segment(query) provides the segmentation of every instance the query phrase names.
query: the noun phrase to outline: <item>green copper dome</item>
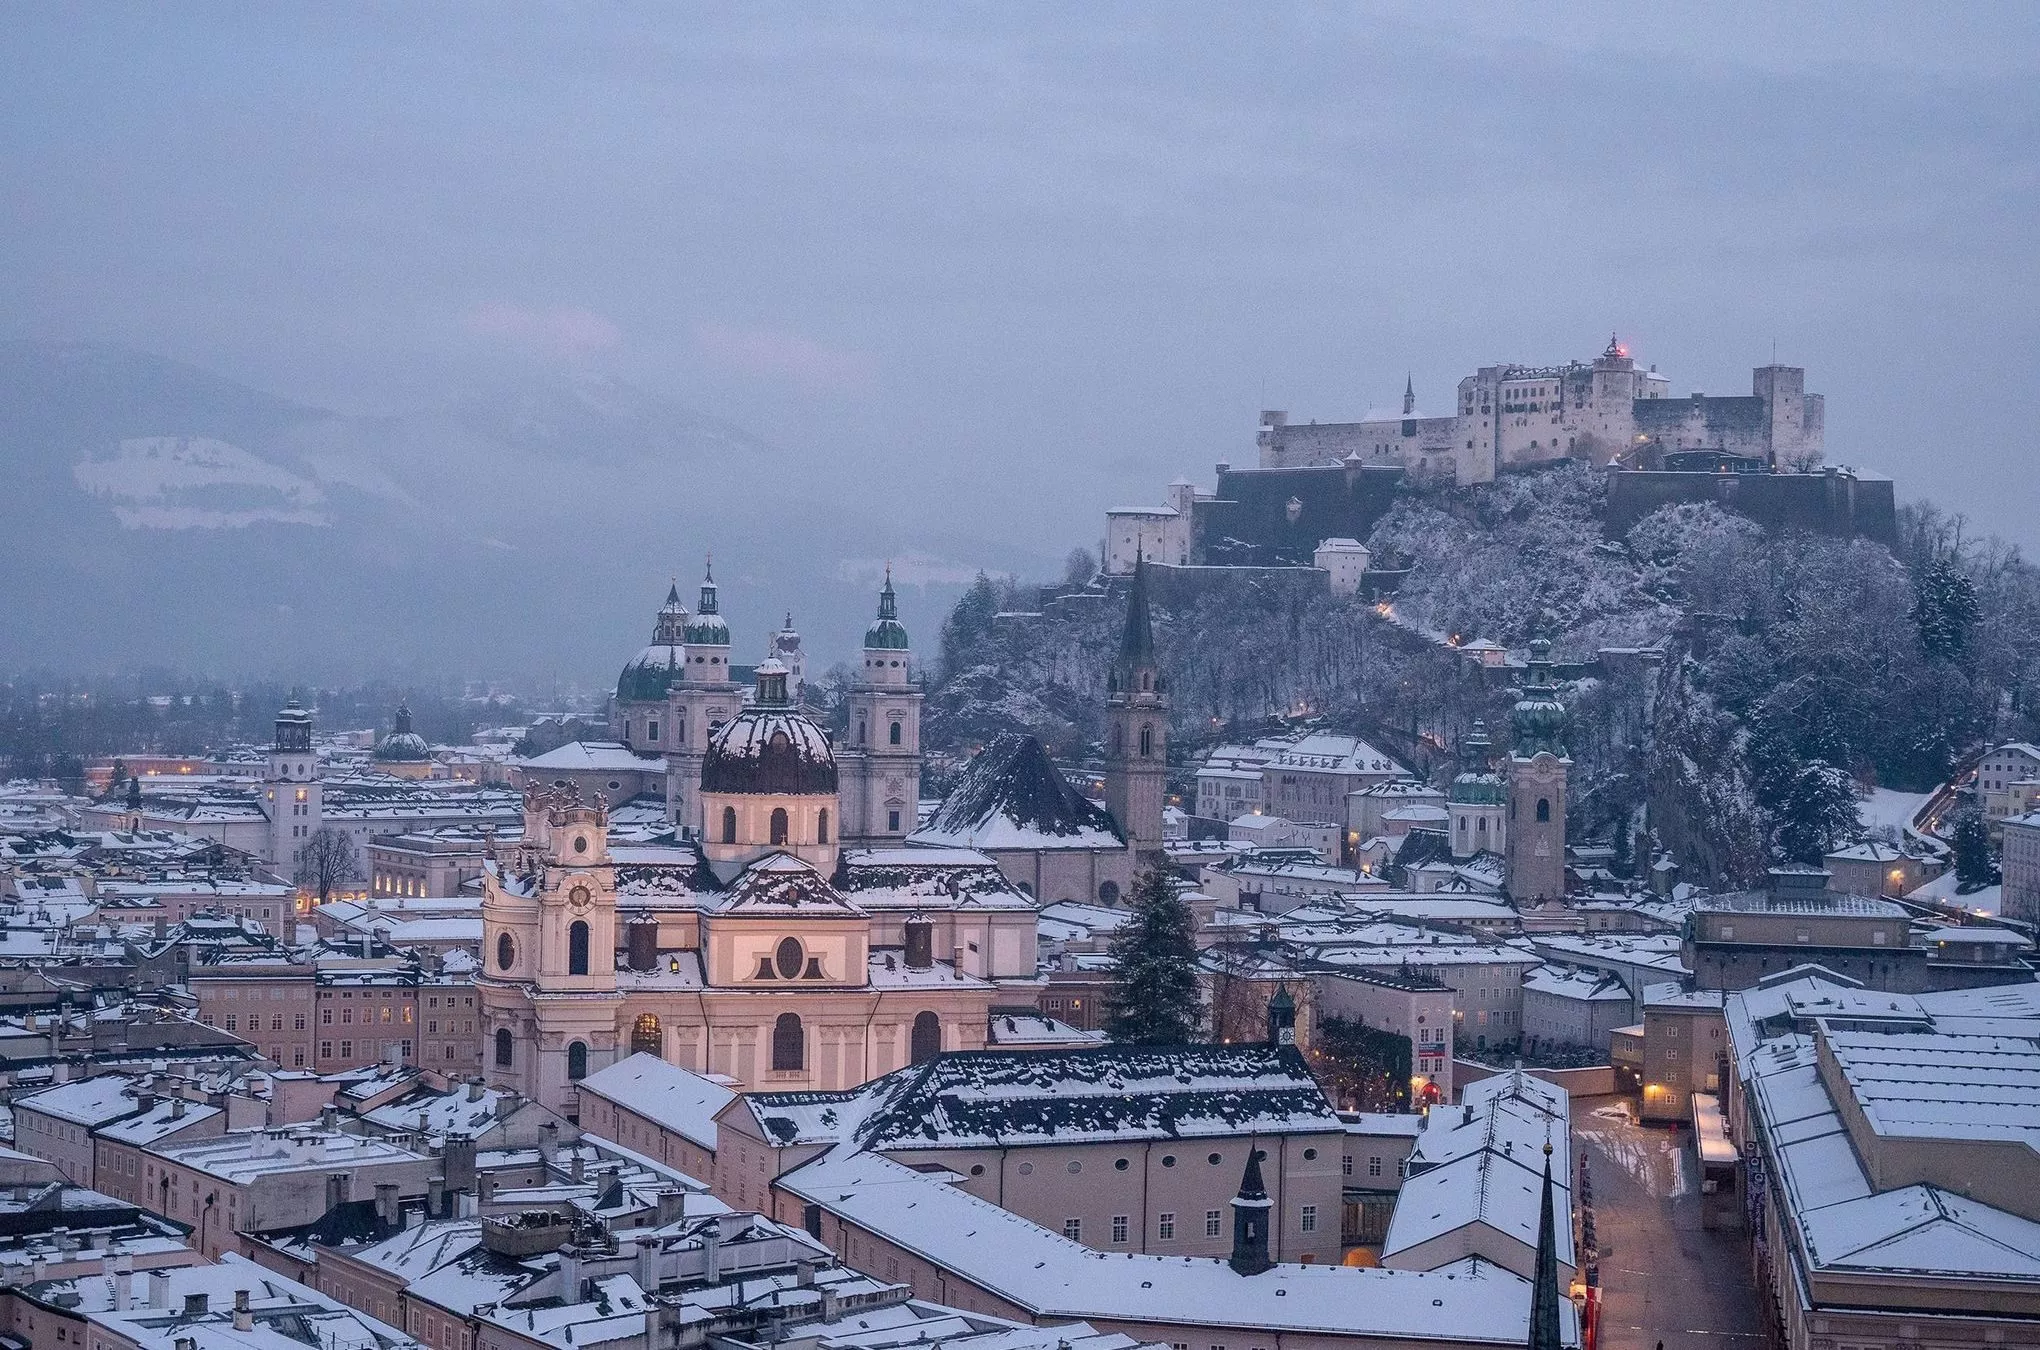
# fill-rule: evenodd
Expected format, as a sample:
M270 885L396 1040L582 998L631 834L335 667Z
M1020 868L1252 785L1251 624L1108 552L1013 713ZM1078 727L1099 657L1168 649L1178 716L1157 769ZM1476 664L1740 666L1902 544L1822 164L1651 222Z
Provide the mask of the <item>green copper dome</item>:
M678 645L682 642L688 615L673 584L657 617L653 641L628 662L620 674L616 688L616 699L623 703L659 702L666 698L669 686L679 677L684 660Z
M713 579L711 562L700 589L697 611L684 627L684 640L688 645L703 646L730 646L730 631L726 622L719 613L719 602L716 584Z
M1561 758L1566 758L1563 740L1567 719L1565 707L1558 699L1556 687L1551 680L1548 639L1538 638L1531 642L1529 670L1522 694L1511 713L1514 736L1513 754L1520 758L1528 758L1543 750Z
M867 630L864 643L865 650L906 651L911 647L907 631L897 618L897 603L888 565L884 584L880 596L877 620Z

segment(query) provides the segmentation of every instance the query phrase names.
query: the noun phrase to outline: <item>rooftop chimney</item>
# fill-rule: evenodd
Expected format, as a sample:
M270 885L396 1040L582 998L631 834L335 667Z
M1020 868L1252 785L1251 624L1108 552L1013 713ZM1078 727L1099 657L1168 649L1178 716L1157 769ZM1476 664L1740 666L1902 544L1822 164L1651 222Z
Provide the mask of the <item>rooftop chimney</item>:
M658 1193L656 1199L656 1226L664 1227L682 1220L686 1217L686 1192L678 1187L667 1187Z
M246 1289L236 1289L234 1301L233 1326L237 1332L248 1332L253 1330L253 1321L250 1306L250 1291Z
M206 1314L209 1310L209 1295L204 1292L186 1293L184 1297L184 1316L197 1316Z
M168 1309L169 1305L171 1278L166 1271L154 1270L148 1274L148 1307L156 1309Z
M378 1183L375 1187L375 1199L378 1218L382 1224L393 1228L401 1225L400 1188L397 1183Z
M440 1177L433 1177L428 1182L426 1215L428 1219L451 1217L447 1212L446 1191L446 1182Z
M466 1100L471 1103L481 1101L484 1094L483 1082L478 1078L469 1081L467 1085Z

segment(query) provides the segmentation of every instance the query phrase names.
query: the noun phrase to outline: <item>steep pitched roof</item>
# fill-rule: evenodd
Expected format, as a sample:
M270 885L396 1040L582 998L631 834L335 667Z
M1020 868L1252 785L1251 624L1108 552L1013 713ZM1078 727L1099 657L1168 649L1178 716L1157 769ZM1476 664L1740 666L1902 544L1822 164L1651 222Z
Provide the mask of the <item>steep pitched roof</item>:
M1064 848L1106 848L1125 845L1125 836L1109 812L1086 798L1061 775L1036 737L1004 732L975 756L929 824L911 836L911 842L987 849Z

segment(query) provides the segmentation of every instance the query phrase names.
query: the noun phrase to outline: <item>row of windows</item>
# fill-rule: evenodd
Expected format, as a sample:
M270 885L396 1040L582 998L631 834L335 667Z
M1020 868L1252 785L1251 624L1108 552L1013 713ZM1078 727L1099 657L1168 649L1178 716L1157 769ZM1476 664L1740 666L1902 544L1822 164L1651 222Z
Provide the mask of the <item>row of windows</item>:
M777 1072L800 1072L805 1070L805 1026L798 1014L784 1013L775 1020L771 1040L771 1069ZM941 1018L931 1010L917 1014L910 1030L910 1063L922 1064L942 1051ZM661 1026L655 1014L640 1015L632 1031L632 1052L662 1053ZM509 1028L499 1028L494 1035L494 1062L499 1068L515 1067L515 1038ZM577 1082L588 1074L589 1046L578 1039L568 1046L567 1077ZM343 1041L342 1056L349 1054L348 1043ZM404 1051L408 1057L410 1044L407 1040Z
M1177 1215L1165 1210L1157 1215L1156 1241L1173 1241L1177 1235ZM1130 1236L1130 1215L1113 1215L1109 1225L1111 1244L1126 1244ZM1209 1209L1204 1212L1204 1237L1215 1238L1223 1235L1223 1210ZM1317 1205L1302 1205L1298 1213L1299 1230L1306 1233L1317 1232L1318 1210ZM1079 1216L1064 1219L1063 1235L1073 1241L1083 1241L1083 1221Z

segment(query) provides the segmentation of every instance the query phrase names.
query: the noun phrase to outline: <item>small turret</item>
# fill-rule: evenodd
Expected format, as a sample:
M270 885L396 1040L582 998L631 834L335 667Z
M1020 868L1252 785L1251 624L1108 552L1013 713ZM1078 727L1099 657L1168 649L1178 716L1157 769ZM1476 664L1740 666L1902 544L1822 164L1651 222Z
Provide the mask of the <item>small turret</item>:
M1268 1043L1275 1046L1294 1046L1296 1038L1295 1029L1297 1013L1295 1001L1287 989L1286 982L1281 984L1267 1005Z
M1563 740L1566 723L1566 711L1551 676L1550 654L1551 642L1541 637L1531 641L1528 672L1521 697L1511 713L1514 736L1513 754L1519 758L1529 758L1543 749L1562 759L1566 757Z
M1273 1268L1269 1253L1268 1229L1272 1204L1265 1187L1260 1166L1260 1152L1250 1146L1239 1192L1231 1201L1234 1219L1234 1244L1228 1265L1241 1276L1254 1276Z

